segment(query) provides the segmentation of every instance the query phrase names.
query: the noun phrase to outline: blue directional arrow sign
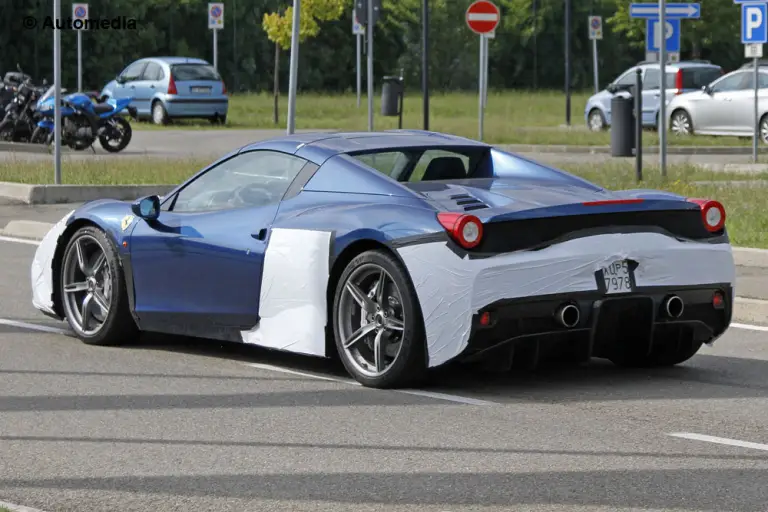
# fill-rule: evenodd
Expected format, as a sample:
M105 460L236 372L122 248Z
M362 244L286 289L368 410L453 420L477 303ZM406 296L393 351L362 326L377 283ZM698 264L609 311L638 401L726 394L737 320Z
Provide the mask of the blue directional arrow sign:
M666 51L670 53L679 53L681 46L681 19L675 19L665 20L666 26L666 31L662 30L660 20L656 19L648 19L646 33L646 52L659 52L663 35L666 39Z
M700 19L701 11L699 3L668 3L665 9L665 17L668 19ZM660 13L658 4L652 3L633 3L630 7L630 16L634 18L659 18Z
M763 44L768 42L768 3L763 3L754 2L750 3L741 3L742 14L741 19L741 38L743 44Z

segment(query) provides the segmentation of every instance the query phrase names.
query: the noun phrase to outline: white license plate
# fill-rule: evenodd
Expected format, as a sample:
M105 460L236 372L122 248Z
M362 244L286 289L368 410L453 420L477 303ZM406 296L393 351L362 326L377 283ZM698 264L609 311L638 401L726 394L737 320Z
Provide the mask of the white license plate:
M607 266L603 267L603 277L607 294L627 293L632 291L632 285L629 266L627 260L620 260L614 262Z
M203 93L210 94L212 88L208 87L192 87L191 90L194 93Z

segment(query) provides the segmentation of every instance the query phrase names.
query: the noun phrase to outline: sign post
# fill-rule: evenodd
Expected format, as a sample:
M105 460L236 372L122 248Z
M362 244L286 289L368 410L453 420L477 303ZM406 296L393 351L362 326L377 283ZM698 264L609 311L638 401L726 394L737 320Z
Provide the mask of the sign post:
M300 23L300 12L301 4L300 0L293 0L292 25L291 47L290 60L289 84L288 107L287 134L292 135L295 131L295 120L298 71L299 45Z
M658 3L634 3L630 5L630 16L634 18L643 18L648 19L648 28L646 36L647 54L658 43L658 50L660 70L660 104L658 117L659 121L660 163L662 177L666 177L667 173L666 164L667 151L666 92L666 64L669 58L668 53L672 53L679 61L680 29L674 30L675 24L670 22L675 21L679 24L681 19L697 19L701 17L700 3L668 3L664 0L658 0ZM669 52L670 43L676 43L678 52ZM678 35L673 40L675 31ZM660 43L665 40L665 44Z
M56 27L53 31L53 55L54 61L53 65L54 73L54 171L55 174L54 179L55 184L62 184L61 161L62 124L61 107L62 98L61 91L61 30ZM61 0L53 0L53 18L55 23L54 27L60 26L59 23L61 16Z
M589 28L589 39L592 40L594 79L594 88L596 95L599 91L599 81L598 58L598 52L597 41L603 39L602 20L602 16L589 16L588 20Z
M88 3L74 3L72 6L73 27L77 30L77 88L78 92L82 92L82 30L85 30L86 22L88 18ZM82 27L78 28L74 26L74 21L81 20L82 24Z
M356 38L356 77L357 99L357 107L360 108L361 104L361 64L362 42L362 38L365 33L365 28L358 18L356 9L353 13L353 26L352 31Z
M768 42L768 3L764 2L741 3L741 39L745 47L745 58L753 58L754 72L754 109L753 132L753 162L758 163L758 148L760 129L758 94L759 90L759 60L763 54L763 44Z
M208 3L208 28L212 30L213 34L213 66L218 72L218 63L217 38L218 30L223 29L224 23L224 4L219 2L220 3Z
M487 67L488 63L487 58L488 40L491 34L494 34L500 22L500 10L495 4L488 0L478 0L471 4L468 9L465 16L467 24L471 30L480 36L480 46L478 83L479 103L479 140L483 141L484 117L484 109L486 101L487 81Z

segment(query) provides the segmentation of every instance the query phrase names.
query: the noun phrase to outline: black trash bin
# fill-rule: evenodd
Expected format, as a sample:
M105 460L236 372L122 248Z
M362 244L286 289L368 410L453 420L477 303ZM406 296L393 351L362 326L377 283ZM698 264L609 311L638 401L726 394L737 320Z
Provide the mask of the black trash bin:
M614 96L611 101L611 155L615 157L630 157L634 155L635 141L634 97Z
M402 77L392 76L385 76L383 79L382 97L381 106L381 114L388 117L401 115L401 99L403 92L403 81Z

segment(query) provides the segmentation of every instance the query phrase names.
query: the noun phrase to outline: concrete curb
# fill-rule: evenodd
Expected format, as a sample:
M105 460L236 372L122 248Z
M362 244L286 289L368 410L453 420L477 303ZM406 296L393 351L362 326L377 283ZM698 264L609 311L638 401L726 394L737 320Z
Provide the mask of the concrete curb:
M736 297L734 304L733 320L731 321L740 323L760 325L768 325L768 301L765 300Z
M555 153L610 154L611 150L610 146L553 145L539 144L496 144L497 147L513 152L522 153ZM667 154L674 155L752 155L752 148L747 146L667 146ZM656 146L646 146L642 149L644 154L658 154L660 149ZM760 148L759 153L768 154L768 149Z
M8 182L0 182L0 196L11 201L24 204L45 204L78 203L105 198L121 200L131 200L139 197L156 194L161 196L166 194L177 185L52 185L24 184Z
M52 154L52 148L44 144L34 144L28 143L8 142L2 141L0 144L0 151L16 152L23 153ZM71 152L69 147L62 146L62 153L67 152L67 153Z
M0 506L9 510L13 512L45 512L43 510L28 507L14 504L8 502L0 501Z

